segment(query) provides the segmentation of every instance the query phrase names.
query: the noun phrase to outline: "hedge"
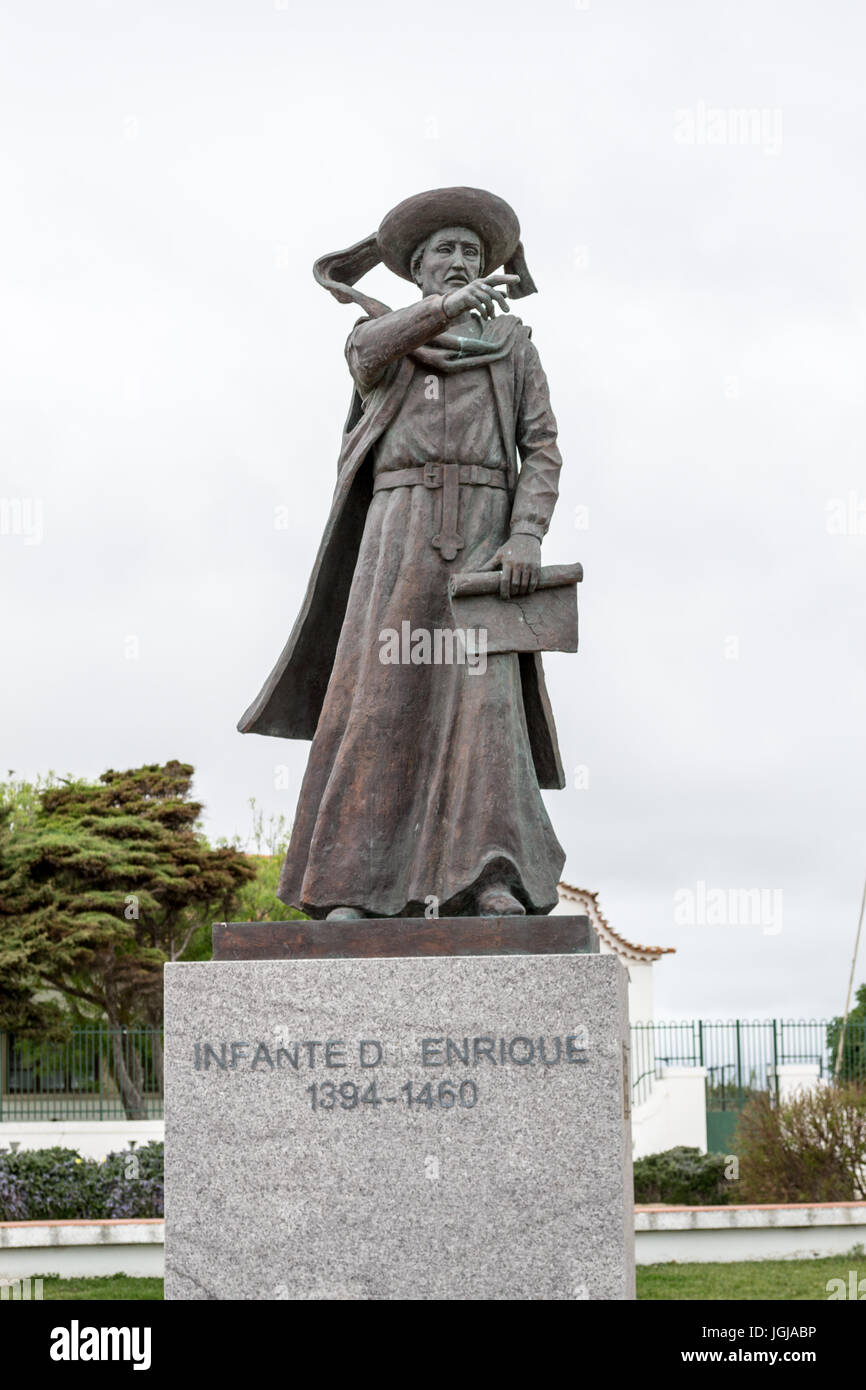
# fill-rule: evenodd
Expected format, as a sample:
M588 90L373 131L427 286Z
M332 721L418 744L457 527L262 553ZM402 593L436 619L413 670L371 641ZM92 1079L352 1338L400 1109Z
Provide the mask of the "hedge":
M102 1161L83 1157L73 1150L58 1147L12 1153L0 1152L0 1221L79 1219L85 1220L160 1217L164 1215L163 1143L152 1142L140 1148L111 1153Z
M635 1203L640 1204L713 1205L727 1204L731 1199L731 1183L725 1178L726 1156L718 1153L703 1154L697 1148L677 1147L640 1158L634 1161Z

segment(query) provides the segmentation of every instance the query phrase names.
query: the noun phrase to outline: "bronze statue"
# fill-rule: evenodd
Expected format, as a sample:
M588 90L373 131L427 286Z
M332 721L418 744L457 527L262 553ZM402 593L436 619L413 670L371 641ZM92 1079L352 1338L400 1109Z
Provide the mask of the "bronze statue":
M374 236L317 262L313 274L341 303L357 302L366 312L349 335L345 353L355 387L340 454L334 500L300 615L277 665L239 725L241 731L313 740L279 890L280 899L316 918L421 916L435 904L442 916L500 916L551 911L564 859L538 789L565 786L539 653L507 651L474 661L468 640L461 661L447 589L451 576L500 570L500 597L518 601L538 586L541 546L557 496L561 460L546 379L528 328L509 311L507 300L536 291L526 266L517 217L505 201L480 189L452 188L421 193L391 210ZM355 289L356 281L380 261L422 291L419 302L395 311Z

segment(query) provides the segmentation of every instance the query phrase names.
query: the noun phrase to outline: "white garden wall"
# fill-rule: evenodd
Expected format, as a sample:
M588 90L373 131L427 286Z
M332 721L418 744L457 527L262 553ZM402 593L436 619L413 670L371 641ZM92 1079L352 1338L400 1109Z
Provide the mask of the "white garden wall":
M11 1121L0 1122L0 1150L10 1150L17 1144L19 1150L43 1149L57 1146L76 1150L81 1156L102 1159L109 1153L128 1149L133 1142L137 1148L151 1141L164 1141L164 1120L132 1121L55 1121L23 1122Z
M676 1146L695 1147L704 1153L707 1149L706 1102L706 1070L702 1067L662 1067L661 1076L654 1079L652 1089L646 1102L632 1109L632 1150L634 1159L665 1151Z
M58 1275L69 1278L119 1274L138 1276L162 1277L164 1264L164 1220L150 1219L0 1223L0 1279L23 1279L43 1275Z
M821 1083L821 1068L816 1064L810 1063L780 1064L771 1075L771 1078L774 1074L780 1100L788 1100L815 1088Z
M636 1262L641 1265L675 1262L726 1262L771 1259L807 1259L850 1254L853 1262L862 1261L866 1235L866 1202L797 1205L699 1207L643 1206L635 1209ZM164 1264L164 1221L154 1220L0 1223L0 1297L4 1296L3 1281L30 1279L50 1273L72 1278L121 1273L162 1277Z
M805 1259L847 1254L860 1246L860 1262L866 1240L866 1202L701 1207L641 1206L635 1212L636 1262L641 1265L671 1262L727 1262L769 1259Z

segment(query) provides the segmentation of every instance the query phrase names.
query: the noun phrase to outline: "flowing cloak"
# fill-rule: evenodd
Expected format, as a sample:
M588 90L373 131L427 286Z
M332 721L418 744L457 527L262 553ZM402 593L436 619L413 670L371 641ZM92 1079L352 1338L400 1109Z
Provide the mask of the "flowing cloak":
M392 365L363 401L355 388L338 461L338 477L331 508L301 610L281 655L263 687L237 725L240 732L312 740L316 730L331 675L372 492L374 446L398 412L415 371L411 358L407 355ZM530 356L538 357L530 341L530 330L513 314L495 319L484 332L491 349L486 357L508 462L507 478L510 497L531 491L543 500L548 522L557 490L558 459L554 467L542 456L525 455L519 471L516 437L517 423ZM540 655L522 653L519 659L524 710L535 771L541 788L564 788L565 780ZM520 528L541 536L547 528L530 522ZM423 349L413 354L423 359Z

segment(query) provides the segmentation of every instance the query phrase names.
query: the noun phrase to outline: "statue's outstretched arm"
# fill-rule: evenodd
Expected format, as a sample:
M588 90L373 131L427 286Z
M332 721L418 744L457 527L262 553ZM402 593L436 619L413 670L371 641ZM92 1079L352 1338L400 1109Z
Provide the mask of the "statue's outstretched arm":
M366 395L378 382L389 364L434 338L444 330L448 321L443 308L443 295L431 295L408 307L396 310L382 316L362 321L355 327L346 344L346 356L351 373L362 395Z
M506 293L518 283L519 276L511 274L493 274L472 281L443 295L428 295L414 305L363 321L357 325L347 343L346 354L350 369L362 395L366 394L380 379L389 364L439 335L451 321L467 313L475 313L481 320L493 318L497 309L508 313Z

